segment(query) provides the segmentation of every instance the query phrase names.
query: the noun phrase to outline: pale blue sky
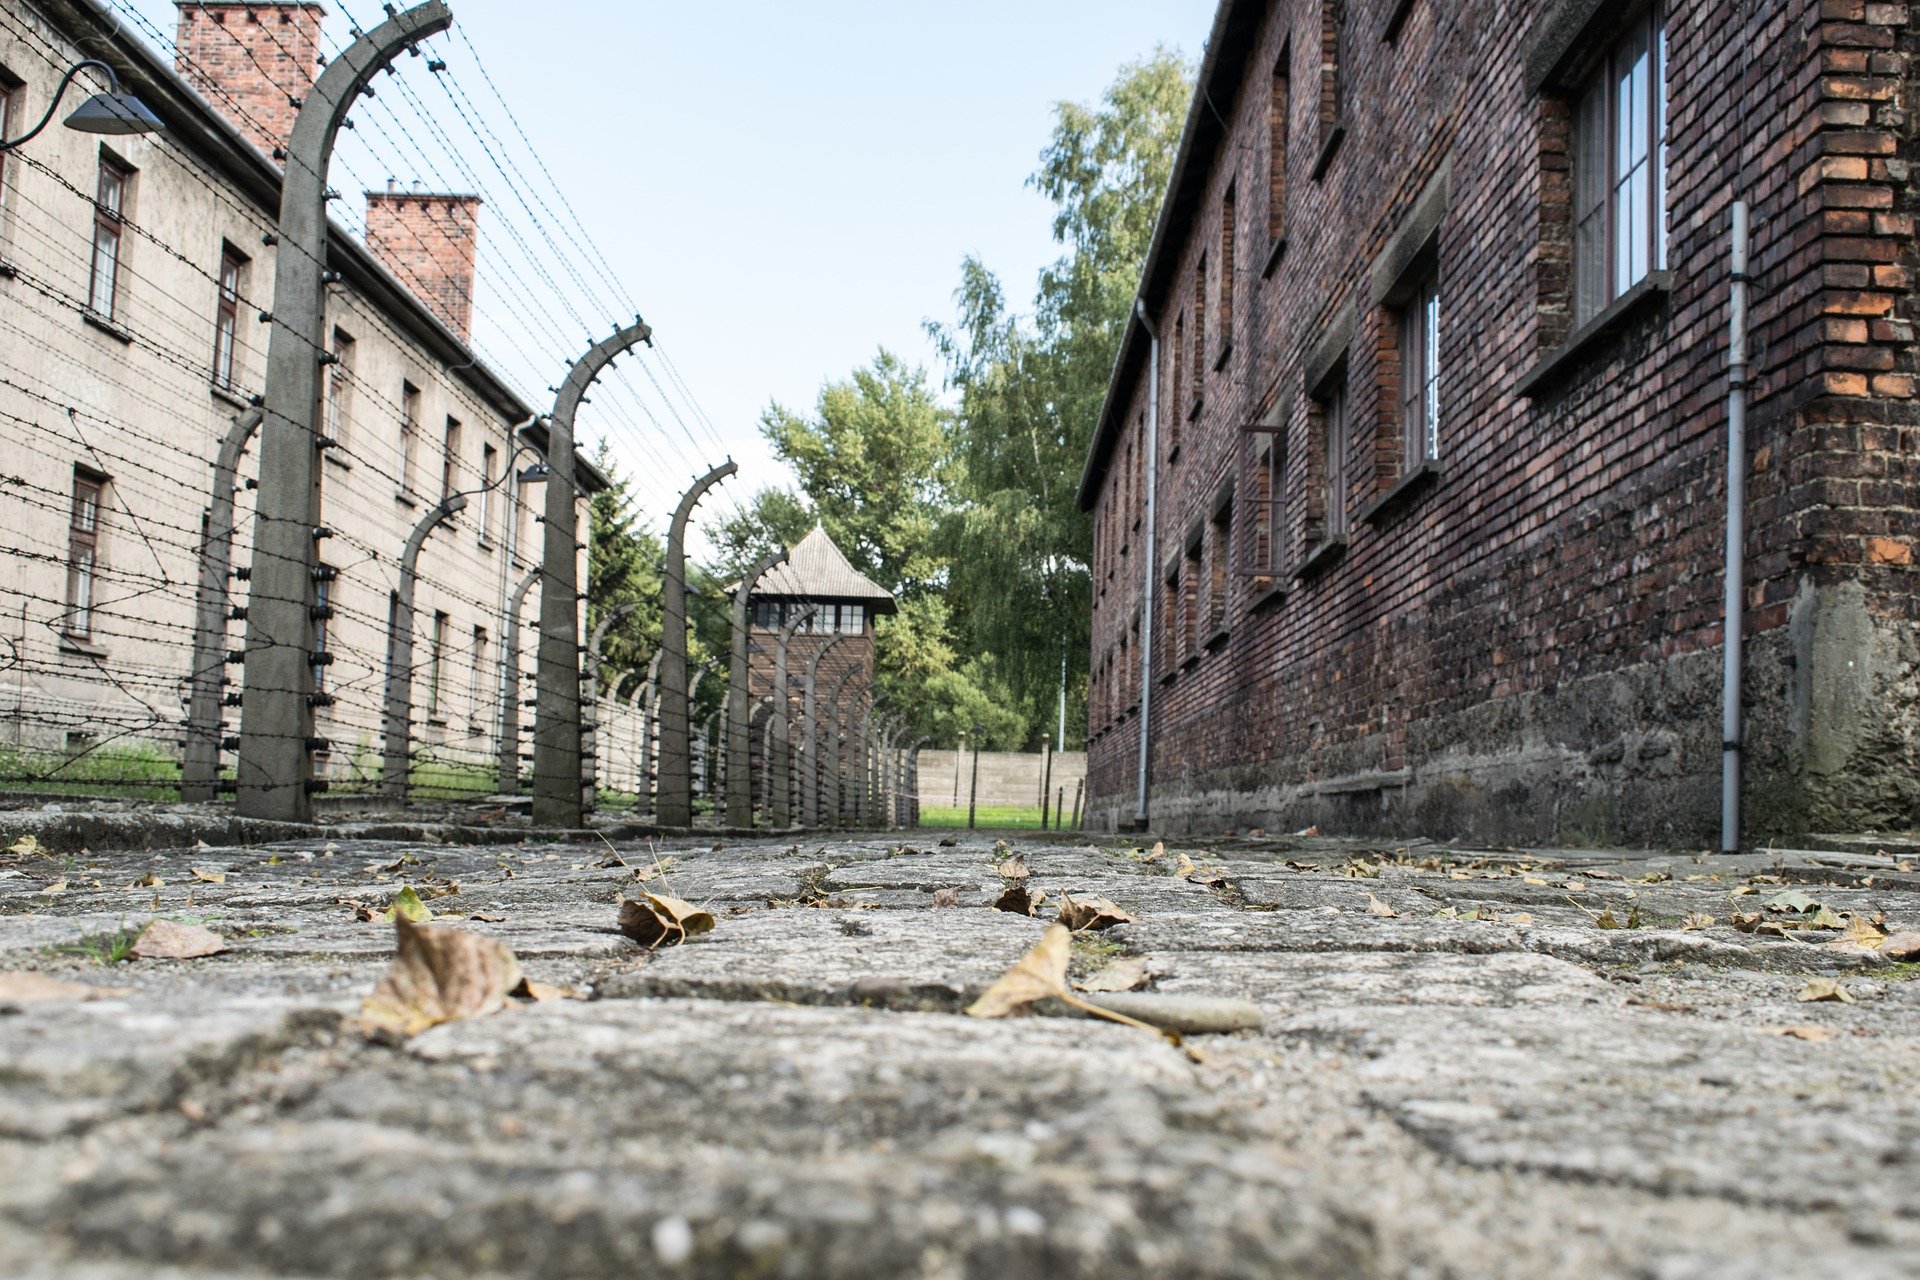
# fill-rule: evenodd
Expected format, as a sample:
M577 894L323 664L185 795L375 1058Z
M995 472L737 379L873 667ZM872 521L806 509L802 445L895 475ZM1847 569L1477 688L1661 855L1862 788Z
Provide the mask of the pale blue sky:
M483 190L487 196L475 340L485 356L541 401L589 336L610 331L626 298L640 307L713 429L683 403L664 367L654 369L665 395L636 367L597 400L582 435L606 434L639 482L654 524L696 467L730 450L743 467L737 493L784 479L758 439L756 421L770 400L808 408L822 381L868 361L881 343L931 364L921 322L949 318L962 256L976 253L1004 277L1012 300L1030 297L1034 272L1054 255L1047 204L1024 185L1048 136L1056 100L1094 100L1123 64L1164 43L1197 60L1214 8L1213 0L980 0L958 5L899 0L824 0L815 4L450 0L463 33L436 38L432 50L451 64L452 86L435 85L420 60L401 64L413 100L386 78L342 150L332 181L345 193L392 178ZM479 71L490 74L620 283L608 288L551 191L523 211L511 187L544 183ZM327 25L331 41L344 41L347 16L369 24L380 16L373 0L332 1ZM111 0L169 34L175 18L170 0ZM497 169L468 121L493 131ZM419 102L445 135L422 123Z

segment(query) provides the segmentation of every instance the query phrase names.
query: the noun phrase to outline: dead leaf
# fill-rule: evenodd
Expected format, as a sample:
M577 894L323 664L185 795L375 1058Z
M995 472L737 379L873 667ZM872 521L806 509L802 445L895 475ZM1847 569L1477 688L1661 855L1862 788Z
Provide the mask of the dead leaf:
M1294 833L1297 838L1315 838L1321 835L1320 829L1316 826L1311 826Z
M960 843L958 839L949 837L939 841L939 846L943 848L950 848L957 847ZM717 852L718 846L715 847Z
M1041 898L1032 894L1025 883L1016 882L1009 885L1003 893L994 903L995 909L1025 916L1034 916Z
M939 908L958 907L960 902L961 887L951 887L934 891L932 896L933 906Z
M22 857L36 856L40 851L40 847L36 837L32 835L25 835L6 848L8 853Z
M1193 876L1198 870L1188 853L1179 853L1174 873L1175 875L1184 878Z
M1546 886L1550 883L1545 879L1537 876L1527 875L1522 877L1525 884L1536 886Z
M565 1000L585 1000L585 994L575 989L559 987L537 981L522 975L519 983L509 991L508 995L538 1003Z
M1766 902L1766 910L1777 912L1792 912L1799 913L1813 911L1819 908L1817 901L1804 892L1796 890L1788 890L1775 895Z
M1691 913L1684 918L1682 925L1683 930L1688 931L1702 930L1713 927L1716 919L1711 915L1706 913Z
M1507 918L1507 923L1518 925L1525 925L1533 923L1534 917L1529 913L1522 912L1514 915Z
M997 865L996 872L1006 880L1023 880L1029 878L1030 872L1023 854L1015 854Z
M1063 894L1058 920L1074 932L1103 930L1118 924L1133 922L1133 917L1104 897L1075 899L1069 894Z
M1816 1043L1828 1041L1836 1038L1839 1033L1833 1028L1815 1025L1797 1025L1768 1028L1763 1029L1764 1034L1793 1038Z
M1399 917L1399 912L1370 892L1369 897L1368 913L1375 916L1386 918L1395 918Z
M1349 862L1341 874L1349 878L1374 879L1380 878L1381 874L1380 867L1376 864L1358 860L1354 860Z
M1799 994L1798 999L1802 1002L1828 1002L1855 1003L1855 998L1833 978L1816 978L1808 981Z
M1142 861L1150 865L1162 859L1166 853L1164 842L1156 842L1155 846L1143 856Z
M225 941L213 931L198 925L185 925L163 919L150 921L132 945L131 954L138 959L193 959L217 954L227 949Z
M394 897L388 907L377 912L365 911L363 918L379 923L388 923L403 917L411 923L420 924L432 919L433 914L412 887L403 887Z
M1847 928L1847 921L1829 908L1820 905L1813 915L1807 918L1803 927L1810 929L1841 930Z
M502 923L508 919L505 915L480 912L472 912L468 918L475 921L491 923Z
M1618 930L1624 927L1609 908L1603 910L1594 919L1594 923L1600 930Z
M1888 959L1898 962L1904 962L1920 960L1920 932L1903 932L1888 937L1879 947L1880 953Z
M667 895L647 893L636 899L622 899L619 922L621 932L645 946L678 945L690 937L710 931L715 927L715 919L710 913L681 899Z
M31 1004L64 1001L84 1001L127 994L128 989L97 987L66 981L35 972L0 972L0 1008L11 1008Z
M522 975L513 952L499 941L457 928L418 926L403 915L395 919L396 953L390 967L362 1007L362 1028L371 1034L407 1038L441 1023L485 1015L502 1007L509 992L521 984Z
M39 891L39 896L53 896L66 892L68 885L67 878L60 878L48 884Z
M221 871L207 870L194 867L191 872L195 879L208 883L219 884L224 884L226 879L225 873Z
M157 888L164 887L165 881L157 875L150 873L133 881L129 888Z
M1004 1017L1023 1011L1037 1000L1067 995L1066 976L1070 958L1070 933L1065 925L1056 923L1048 927L1040 940L966 1009L966 1015L983 1019Z
M1149 978L1146 959L1142 957L1123 957L1110 963L1084 982L1075 984L1079 990L1090 993L1113 993L1133 991L1145 985Z

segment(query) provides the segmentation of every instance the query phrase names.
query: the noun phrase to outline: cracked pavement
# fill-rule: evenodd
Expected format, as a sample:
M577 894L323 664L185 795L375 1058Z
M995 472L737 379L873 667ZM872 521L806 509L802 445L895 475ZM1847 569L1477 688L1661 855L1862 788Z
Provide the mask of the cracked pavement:
M1047 921L1001 912L994 840L909 831L889 837L630 842L469 846L366 840L0 859L0 971L32 970L109 989L101 998L0 1008L0 1274L18 1277L840 1277L1642 1277L1688 1280L1803 1274L1920 1276L1920 967L1841 945L1838 929L1737 932L1727 922L1799 891L1840 916L1920 928L1920 878L1909 859L1873 852L1722 857L1493 852L1315 839L1222 840L1145 851L1128 842L1013 836L1038 890L1110 897L1135 920L1075 944L1076 977L1123 953L1146 958L1153 992L1251 999L1266 1019L1260 1031L1194 1038L1203 1062L1136 1029L1062 1016L976 1021L957 1012L1038 938ZM366 1042L351 1021L392 954L392 928L357 918L404 886L512 947L530 976L591 994L435 1028L398 1047ZM711 935L649 953L615 931L618 897L663 884L718 916ZM203 960L101 964L112 940L156 917L207 924L231 949ZM1837 979L1853 1003L1800 1001L1817 978Z

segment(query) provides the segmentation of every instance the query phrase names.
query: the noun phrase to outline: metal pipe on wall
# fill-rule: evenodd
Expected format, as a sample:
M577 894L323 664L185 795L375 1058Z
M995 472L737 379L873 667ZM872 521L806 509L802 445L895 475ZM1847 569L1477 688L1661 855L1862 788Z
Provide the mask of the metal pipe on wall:
M1152 657L1155 650L1153 627L1156 614L1154 596L1157 554L1157 498L1160 354L1160 338L1142 302L1136 299L1136 315L1149 340L1149 399L1143 467L1145 474L1145 537L1142 562L1144 571L1141 613L1140 659L1142 671L1137 798L1134 819L1136 829L1145 830L1149 824L1149 789L1150 743L1154 681Z
M1742 686L1744 638L1744 557L1746 485L1746 423L1748 372L1749 207L1739 200L1732 207L1732 226L1728 377L1728 450L1724 625L1722 806L1722 852L1737 853L1741 847L1741 784L1743 731Z

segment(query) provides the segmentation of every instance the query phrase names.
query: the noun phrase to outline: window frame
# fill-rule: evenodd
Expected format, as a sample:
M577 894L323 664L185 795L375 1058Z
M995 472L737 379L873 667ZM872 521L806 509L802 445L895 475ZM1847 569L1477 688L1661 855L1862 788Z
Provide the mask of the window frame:
M400 495L410 499L417 491L417 468L422 394L420 388L407 379L403 379L400 404L399 453L399 473L398 482Z
M76 464L73 471L68 532L69 548L65 609L62 620L62 634L72 639L90 643L93 638L93 618L97 608L97 590L102 516L109 477Z
M326 397L325 435L336 450L346 449L350 437L353 378L357 361L357 346L354 338L336 325L331 333L330 354L334 357L328 366Z
M1349 461L1351 447L1349 391L1346 373L1343 369L1327 386L1318 398L1324 456L1322 543L1346 539L1351 533L1351 475Z
M1215 361L1215 369L1223 367L1234 347L1236 247L1238 208L1237 180L1229 184L1222 201L1219 236L1220 270L1218 293L1219 353Z
M1283 422L1267 422L1243 427L1249 482L1245 487L1246 497L1243 507L1249 530L1243 576L1252 580L1256 595L1285 577L1284 503L1288 453L1287 427Z
M1572 257L1570 308L1576 330L1598 317L1612 304L1655 273L1668 268L1667 150L1668 131L1666 3L1654 0L1619 31L1572 96L1570 234ZM1627 110L1645 112L1644 150L1630 164L1621 149L1631 131L1623 117ZM1622 191L1637 178L1644 184L1644 208L1634 209L1639 193ZM1644 60L1645 85L1629 87ZM1634 217L1645 218L1644 226L1635 228Z
M451 620L449 614L443 611L436 611L433 616L429 638L428 682L426 708L429 723L443 725L446 721L442 704L444 689L444 663L447 632Z
M1442 368L1439 356L1439 339L1444 315L1437 263L1424 271L1411 289L1411 296L1397 316L1402 475L1409 475L1423 465L1439 460L1439 435L1442 419L1439 394Z
M93 241L89 260L88 311L97 318L117 323L121 302L121 283L125 267L125 224L134 170L102 147L98 154L93 217ZM104 307L100 305L102 297L102 253L107 246L111 246L106 274Z
M1273 70L1269 103L1268 176L1268 230L1270 247L1267 274L1271 274L1287 235L1288 158L1290 138L1291 82L1291 41L1283 47Z
M476 515L479 542L484 547L492 547L492 519L493 503L492 473L499 457L499 450L490 442L483 441L481 471Z
M235 388L238 359L238 325L244 273L249 260L229 243L223 243L216 286L216 306L214 344L211 373L213 385L224 391L232 392Z
M449 414L445 421L443 437L443 459L440 501L444 502L458 491L456 487L456 471L460 456L463 424L458 419Z

